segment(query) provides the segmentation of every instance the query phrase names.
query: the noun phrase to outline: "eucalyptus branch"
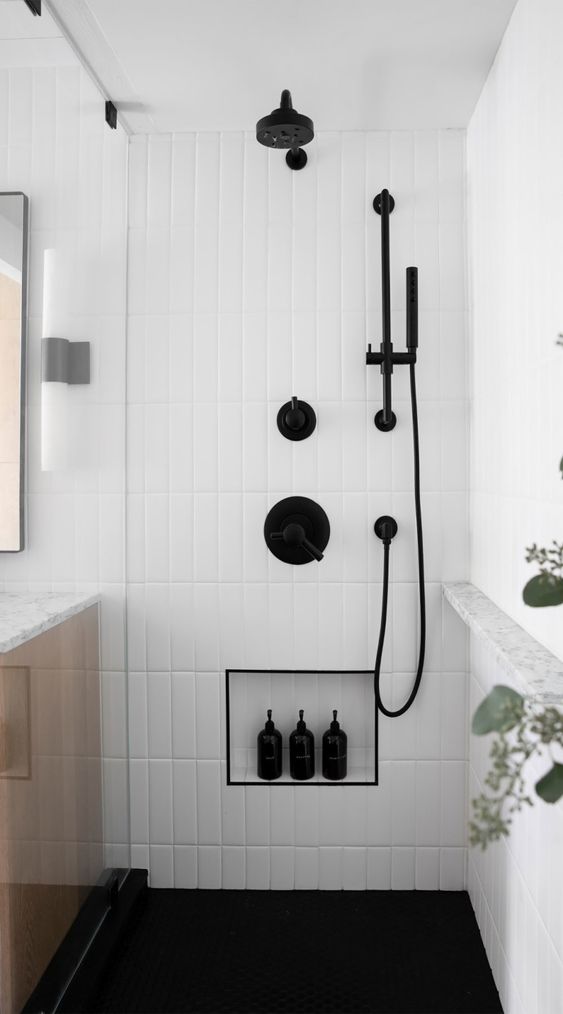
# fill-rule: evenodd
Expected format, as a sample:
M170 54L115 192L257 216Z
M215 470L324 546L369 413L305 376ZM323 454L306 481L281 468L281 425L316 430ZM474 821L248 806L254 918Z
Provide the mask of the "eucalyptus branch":
M485 779L485 785L491 792L484 792L472 801L473 818L469 826L470 843L483 849L489 844L509 834L513 816L525 806L534 804L526 788L525 768L530 758L545 746L550 752L553 745L563 746L563 714L553 707L542 708L530 700L523 698L510 688L497 686L479 707L473 719L473 731L479 734L497 732L490 749L491 768ZM536 793L549 802L555 802L563 793L563 766L553 762L550 771L536 784Z
M542 573L549 573L560 577L563 573L563 545L553 540L552 543L553 548L538 547L536 543L526 549L526 562L536 562L539 566Z
M524 698L509 687L497 685L479 706L473 717L472 730L477 735L496 733L490 752L492 767L483 781L492 794L485 792L472 801L474 817L469 826L471 844L485 849L489 843L509 834L513 814L534 803L526 791L525 768L531 756L547 752L552 766L535 785L535 793L547 803L556 803L563 795L563 764L553 759L553 745L563 748L563 713L553 707L543 707ZM563 544L553 540L549 548L539 546L535 543L526 549L526 562L537 564L540 572L529 580L523 590L523 599L526 605L537 608L563 605ZM558 466L563 480L563 457ZM558 344L563 346L563 334L559 334Z

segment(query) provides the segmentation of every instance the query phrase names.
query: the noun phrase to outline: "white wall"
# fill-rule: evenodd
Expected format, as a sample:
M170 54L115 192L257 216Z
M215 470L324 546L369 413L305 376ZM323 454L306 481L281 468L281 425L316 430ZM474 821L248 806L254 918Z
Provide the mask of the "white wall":
M267 153L251 135L237 133L133 137L130 152L127 525L127 580L133 865L149 865L154 886L462 888L465 874L466 682L465 633L449 609L442 614L441 581L467 577L467 526L464 220L464 132L321 133L310 146L307 169L292 174L280 152ZM371 529L378 514L392 512L400 524L392 562L392 614L385 662L387 698L392 671L395 705L408 693L416 658L417 620L411 434L407 372L396 370L393 389L400 422L392 435L378 433L371 421L382 397L379 370L365 367L366 340L380 341L380 222L370 206L376 193L387 184L398 202L391 220L394 338L404 345L404 268L413 263L420 267L421 324L419 377L429 630L426 673L420 698L408 716L382 727L380 788L237 788L224 785L223 669L227 668L369 668L373 663L379 623L381 549ZM270 505L293 492L321 501L330 516L332 534L324 562L291 569L268 554L261 530ZM314 404L319 429L303 444L284 441L274 423L279 406L294 393Z
M53 67L23 67L0 71L0 190L21 190L30 198L29 318L27 392L26 548L22 553L0 555L0 584L8 590L100 590L102 597L102 647L107 841L126 846L128 842L125 619L125 353L127 138L120 129L111 132L104 121L104 101L78 64ZM78 435L79 465L62 472L42 472L40 458L40 345L42 333L43 250L55 246L73 268L68 280L70 339L91 339L92 385L73 390L72 430ZM107 857L127 866L129 849L122 847Z
M522 605L521 588L535 570L524 563L525 547L535 541L542 545L562 538L561 515L563 488L557 466L563 454L563 350L554 346L557 333L563 329L563 188L561 184L563 88L563 67L557 45L563 30L563 10L557 0L520 0L468 130L468 170L472 332L471 409L471 579L491 598L559 656L563 657L563 613L561 609L532 610ZM470 852L468 885L506 1014L556 1014L563 1006L563 965L561 961L561 924L563 809L537 802L533 809L516 818L510 838L483 853ZM482 646L473 645L471 662L472 710L495 682L506 682L506 675ZM478 793L488 766L489 741L470 738L470 797ZM541 762L530 778L531 785L546 768Z
M563 10L557 0L520 0L468 130L468 171L472 333L471 410L471 580L558 656L563 656L563 618L561 609L532 610L522 603L522 587L537 570L525 562L525 547L536 541L541 546L562 538L561 515L563 492L559 463L563 455L563 350L555 345L557 334L563 330L563 192L560 169L563 159L563 134L558 128L563 112L563 67L556 43L563 28Z

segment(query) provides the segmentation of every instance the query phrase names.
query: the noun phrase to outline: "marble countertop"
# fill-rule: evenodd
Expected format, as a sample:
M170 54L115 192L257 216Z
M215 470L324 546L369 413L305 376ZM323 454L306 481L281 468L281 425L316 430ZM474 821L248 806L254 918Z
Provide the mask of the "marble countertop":
M443 595L475 635L488 646L501 666L513 680L516 689L535 698L542 703L563 705L563 662L542 645L474 585L464 582L451 582L443 585Z
M0 592L0 653L8 652L55 626L99 601L98 594L89 595L70 593L18 593Z

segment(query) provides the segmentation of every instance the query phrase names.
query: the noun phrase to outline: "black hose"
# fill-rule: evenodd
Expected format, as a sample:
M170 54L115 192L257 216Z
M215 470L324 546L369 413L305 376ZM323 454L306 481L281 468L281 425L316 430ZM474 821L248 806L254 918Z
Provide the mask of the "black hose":
M388 709L382 702L380 691L381 664L386 630L388 602L390 541L384 542L383 587L380 629L374 671L374 689L378 710L388 717L398 717L406 712L414 702L420 686L424 664L426 636L426 614L422 517L420 487L420 459L417 402L414 364L410 364L410 384L413 436L414 474L414 489L418 558L418 573L420 612L420 643L417 669L411 693L403 706L395 711Z

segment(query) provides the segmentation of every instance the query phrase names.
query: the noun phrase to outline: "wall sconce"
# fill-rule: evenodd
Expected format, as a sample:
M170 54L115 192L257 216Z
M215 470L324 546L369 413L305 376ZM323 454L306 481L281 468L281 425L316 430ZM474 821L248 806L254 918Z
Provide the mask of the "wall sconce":
M90 384L90 342L74 341L58 336L67 330L68 324L67 308L69 304L69 277L58 251L46 248L44 255L43 302L43 333L41 355L42 360L41 371L42 386L41 401L41 467L43 471L62 470L69 467L70 410L69 385Z

